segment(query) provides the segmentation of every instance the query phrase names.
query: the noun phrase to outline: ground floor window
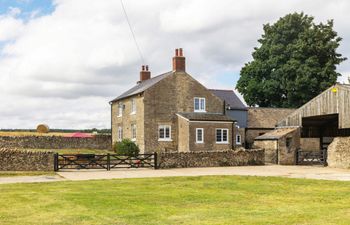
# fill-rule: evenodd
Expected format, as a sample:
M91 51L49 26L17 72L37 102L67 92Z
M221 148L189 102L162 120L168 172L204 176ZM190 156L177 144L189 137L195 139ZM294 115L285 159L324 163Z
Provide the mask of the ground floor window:
M228 129L216 129L216 143L228 143Z
M236 144L239 145L241 144L241 135L236 135Z
M171 141L171 126L169 125L159 125L158 131L159 133L159 141Z
M119 126L118 129L118 141L122 141L123 137L123 130L121 126Z
M131 127L131 135L132 137L131 136L132 141L136 141L136 124L132 124Z
M204 143L204 129L202 128L196 128L196 143Z

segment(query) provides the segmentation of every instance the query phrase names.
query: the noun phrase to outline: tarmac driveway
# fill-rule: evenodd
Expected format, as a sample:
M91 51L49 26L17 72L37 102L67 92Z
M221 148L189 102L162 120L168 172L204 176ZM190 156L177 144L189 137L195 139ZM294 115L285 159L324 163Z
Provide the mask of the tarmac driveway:
M162 177L187 176L225 175L261 176L275 176L291 178L322 179L320 180L331 180L350 181L350 170L343 169L339 169L317 166L291 166L269 165L263 166L253 166L231 167L217 167L195 168L160 169L159 170L149 169L117 169L109 171L101 170L67 170L58 172L58 176L39 176L17 177L8 177L0 178L0 183L14 183L49 182L70 180L72 181L85 180L108 179L139 178Z

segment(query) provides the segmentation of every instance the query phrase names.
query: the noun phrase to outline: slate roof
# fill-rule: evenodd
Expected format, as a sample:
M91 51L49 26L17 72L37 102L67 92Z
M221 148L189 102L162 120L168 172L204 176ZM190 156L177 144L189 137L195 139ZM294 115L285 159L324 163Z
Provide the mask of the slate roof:
M290 127L288 128L278 128L274 130L273 130L255 138L255 140L277 140L286 135L298 129L299 128L294 127Z
M157 83L163 79L169 76L175 72L171 71L166 73L150 78L152 79L150 79L146 80L139 83L116 98L111 101L112 102L126 98L143 92Z
M279 108L269 108L255 107L252 107L248 108L248 122L247 127L250 128L275 128L275 127L278 122L286 117L295 111L295 109Z
M231 122L236 121L233 119L225 115L216 113L176 113L179 115L191 121L226 121Z
M222 100L232 109L248 110L244 103L240 100L233 90L223 90L213 89L209 89L211 92Z

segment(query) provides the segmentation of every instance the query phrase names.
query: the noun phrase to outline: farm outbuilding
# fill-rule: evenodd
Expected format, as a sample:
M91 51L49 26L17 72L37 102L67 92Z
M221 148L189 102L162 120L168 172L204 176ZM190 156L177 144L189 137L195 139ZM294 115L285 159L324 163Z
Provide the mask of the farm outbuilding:
M340 165L350 165L350 157L344 157L344 155L350 156L350 139L345 137L350 137L350 85L344 84L336 84L314 98L279 122L277 127L301 127L301 134L300 146L301 150L320 152L327 152L328 156L328 164L334 167L345 167ZM335 147L335 143L342 143L340 147ZM332 147L328 147L333 142ZM333 161L337 158L337 162ZM338 141L340 139L343 141Z

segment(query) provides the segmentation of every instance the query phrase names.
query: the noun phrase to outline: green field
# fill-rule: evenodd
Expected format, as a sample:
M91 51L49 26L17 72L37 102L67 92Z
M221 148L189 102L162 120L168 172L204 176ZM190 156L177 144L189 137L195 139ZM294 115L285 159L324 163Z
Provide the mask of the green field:
M228 176L208 176L204 177L192 177L108 180L69 182L62 182L27 184L6 184L0 185L0 224L125 224L137 224L141 225L150 224L205 224L209 225L220 224L343 224L350 224L350 182L323 181L300 179Z
M109 153L111 154L115 154L115 152L110 150L89 149L19 149L22 150L32 151L49 152L47 151L55 152L61 154L105 154Z

